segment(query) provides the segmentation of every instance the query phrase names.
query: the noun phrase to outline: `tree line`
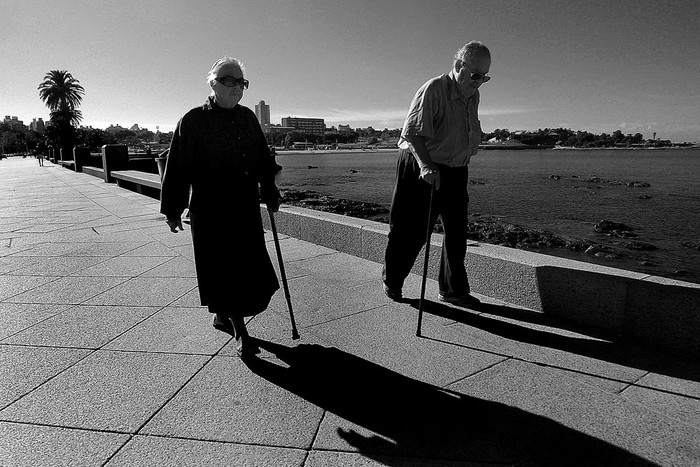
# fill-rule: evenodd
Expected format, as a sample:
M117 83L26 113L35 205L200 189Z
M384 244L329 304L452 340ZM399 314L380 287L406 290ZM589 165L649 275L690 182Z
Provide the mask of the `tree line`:
M499 129L483 135L482 142L487 142L493 140L500 142L515 140L527 145L538 146L557 145L561 146L581 148L627 147L644 145L663 146L670 146L674 144L669 140L645 140L641 133L625 134L619 129L609 134L605 133L597 134L585 131L579 131L563 128L545 128L530 132L511 132L507 129Z
M317 134L294 131L287 133L266 133L266 138L269 145L281 147L290 147L296 142L306 142L321 145L351 144L357 143L360 138L364 139L368 145L375 144L381 140L394 140L400 136L400 129L392 129L376 130L371 127L366 128L358 128L350 132L327 132L322 135Z

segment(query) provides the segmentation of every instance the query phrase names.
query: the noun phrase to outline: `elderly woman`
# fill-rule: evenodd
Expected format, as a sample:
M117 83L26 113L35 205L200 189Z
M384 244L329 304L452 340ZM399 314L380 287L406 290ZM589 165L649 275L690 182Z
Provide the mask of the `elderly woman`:
M271 156L256 115L248 108L238 104L249 84L242 65L236 58L224 57L212 65L207 80L212 92L204 104L187 112L178 123L170 147L161 189L161 209L172 232L182 230L181 216L185 208L189 207L195 262L201 302L214 315L214 328L234 334L239 355L244 356L260 352L247 331L244 318L258 314L266 309L279 284L266 248L259 204L261 199L273 213L279 208L280 196L274 180L278 167Z

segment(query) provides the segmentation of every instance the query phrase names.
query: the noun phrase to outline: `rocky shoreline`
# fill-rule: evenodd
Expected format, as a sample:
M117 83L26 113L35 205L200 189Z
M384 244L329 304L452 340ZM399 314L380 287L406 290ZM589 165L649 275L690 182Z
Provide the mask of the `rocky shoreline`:
M639 240L631 227L613 221L603 220L594 225L594 233L601 238L601 242L580 238L566 238L558 236L549 231L533 229L504 222L498 218L477 214L470 215L468 230L468 238L480 242L527 250L615 267L637 270L652 273L657 264L650 254L659 249L655 245ZM389 223L389 209L381 204L334 198L309 190L282 189L283 201L286 204L385 223ZM675 270L672 276L688 280L689 272L684 270ZM700 250L700 243L685 245L689 248ZM435 227L435 232L442 233L442 227L438 221Z

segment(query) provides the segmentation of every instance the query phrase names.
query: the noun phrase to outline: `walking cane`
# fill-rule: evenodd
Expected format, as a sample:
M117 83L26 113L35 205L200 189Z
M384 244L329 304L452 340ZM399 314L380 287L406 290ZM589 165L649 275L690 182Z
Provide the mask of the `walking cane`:
M292 328L292 339L296 340L300 338L295 321L294 315L293 313L291 299L284 267L278 235L273 212L268 210L272 232L276 250L285 295L289 310Z
M418 320L416 336L421 337L421 329L423 309L423 305L425 293L429 260L429 253L432 233L431 224L433 197L435 190L431 183L431 188L429 200L429 207L428 212L427 227L425 249L425 256L422 281L418 312Z

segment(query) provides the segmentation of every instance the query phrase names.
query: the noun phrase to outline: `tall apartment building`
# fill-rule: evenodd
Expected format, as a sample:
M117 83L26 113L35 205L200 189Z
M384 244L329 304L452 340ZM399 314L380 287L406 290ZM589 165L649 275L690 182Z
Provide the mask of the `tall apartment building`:
M257 117L262 128L265 129L270 123L270 106L265 104L265 100L260 100L259 104L255 105L255 113Z
M324 119L316 118L285 117L281 119L282 126L287 127L292 127L302 132L317 134L323 134L325 127Z
M17 116L10 116L8 114L2 122L12 128L23 128L25 127L23 123L23 121L19 120Z
M45 130L45 124L42 118L41 118L36 119L35 117L30 125L30 129L39 133L43 133Z

